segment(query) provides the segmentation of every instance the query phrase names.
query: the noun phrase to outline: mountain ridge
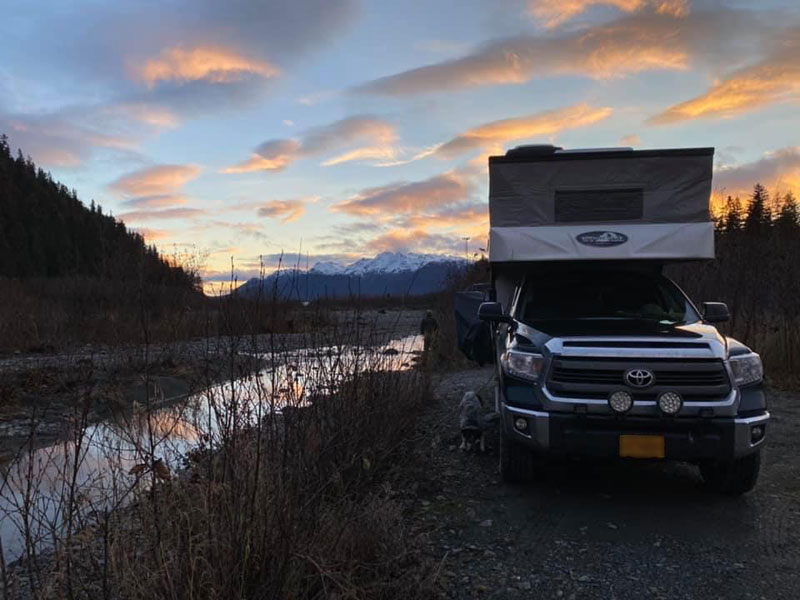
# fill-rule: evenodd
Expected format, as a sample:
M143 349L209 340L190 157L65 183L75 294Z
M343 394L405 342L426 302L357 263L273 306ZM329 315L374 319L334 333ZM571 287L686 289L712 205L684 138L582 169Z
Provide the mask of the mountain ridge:
M331 298L421 295L439 291L445 287L451 275L466 266L467 260L452 256L414 253L384 252L372 258L361 258L348 265L330 261L320 261L308 270L294 268L274 273L264 278L252 278L239 288L238 293L245 296L254 296L258 294L276 295L281 298L308 301L326 297Z

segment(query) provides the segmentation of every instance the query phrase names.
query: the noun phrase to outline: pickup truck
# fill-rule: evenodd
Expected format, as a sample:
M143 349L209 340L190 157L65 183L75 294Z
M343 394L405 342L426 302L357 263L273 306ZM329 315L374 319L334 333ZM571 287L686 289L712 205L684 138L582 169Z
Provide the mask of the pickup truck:
M714 326L730 318L724 303L706 302L700 311L676 284L662 274L662 264L630 261L584 264L569 262L529 265L514 288L507 313L500 302L484 302L478 309L478 318L491 323L496 334L497 368L496 409L501 416L500 470L504 481L517 482L532 478L538 459L555 455L565 456L686 461L697 465L708 487L722 493L739 496L756 485L769 416L762 386L762 365L759 355L741 343L720 333Z

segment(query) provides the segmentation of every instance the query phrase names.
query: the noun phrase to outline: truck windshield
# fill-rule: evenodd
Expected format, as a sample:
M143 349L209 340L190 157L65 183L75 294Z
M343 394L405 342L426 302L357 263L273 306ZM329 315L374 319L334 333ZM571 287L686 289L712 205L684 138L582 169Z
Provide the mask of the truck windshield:
M666 325L679 325L699 321L699 315L678 288L665 277L633 272L606 271L592 272L581 271L566 273L541 275L527 281L518 300L516 314L518 319L527 323L542 321L588 319L627 319L653 321Z

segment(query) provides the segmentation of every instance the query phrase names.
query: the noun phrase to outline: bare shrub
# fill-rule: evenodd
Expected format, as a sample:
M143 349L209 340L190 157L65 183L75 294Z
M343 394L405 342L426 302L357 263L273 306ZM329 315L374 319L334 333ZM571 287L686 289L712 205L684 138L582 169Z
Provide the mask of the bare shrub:
M402 508L394 499L386 474L413 430L415 416L428 397L426 374L411 368L412 354L384 352L387 334L357 312L337 325L305 329L298 339L275 334L259 335L260 325L277 305L267 301L248 314L233 296L216 306L220 331L232 331L235 318L254 332L249 335L227 335L207 344L196 360L207 368L191 387L199 392L176 403L167 402L145 360L141 374L149 390L142 402L121 411L106 424L90 423L94 378L88 371L83 385L75 386L72 408L61 443L40 447L35 432L8 469L0 494L5 521L18 528L22 558L10 571L8 597L62 598L94 597L137 598L212 597L222 598L423 597L427 586L412 568L416 559L403 533ZM259 373L241 369L240 355L256 355L262 364ZM324 315L305 314L310 322Z

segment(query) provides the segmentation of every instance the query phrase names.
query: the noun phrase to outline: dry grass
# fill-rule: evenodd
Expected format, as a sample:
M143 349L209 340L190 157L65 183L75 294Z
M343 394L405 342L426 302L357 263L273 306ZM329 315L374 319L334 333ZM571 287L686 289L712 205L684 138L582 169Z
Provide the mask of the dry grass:
M312 329L328 322L329 312L320 308L308 311L296 303L243 298L238 296L208 297L186 289L145 284L134 281L112 281L89 278L35 279L23 281L0 279L0 352L55 352L87 344L113 346L182 340L200 337L257 333L299 332Z
M93 400L91 379L74 389L73 413L61 444L38 448L35 433L8 469L0 491L6 515L18 528L23 560L10 570L2 569L3 588L8 597L57 598L390 598L426 597L428 585L420 575L403 529L402 508L395 500L388 475L400 450L412 434L416 414L428 398L428 377L420 370L396 370L403 357L376 352L373 326L356 315L341 329L334 327L307 331L303 354L282 347L280 335L230 337L231 352L257 352L269 365L263 374L240 376L231 362L228 385L214 385L209 373L206 393L164 410L157 392L107 426L95 426L88 420ZM234 301L218 304L214 322L225 324L244 316ZM252 311L246 325L253 329L270 313L268 302Z

